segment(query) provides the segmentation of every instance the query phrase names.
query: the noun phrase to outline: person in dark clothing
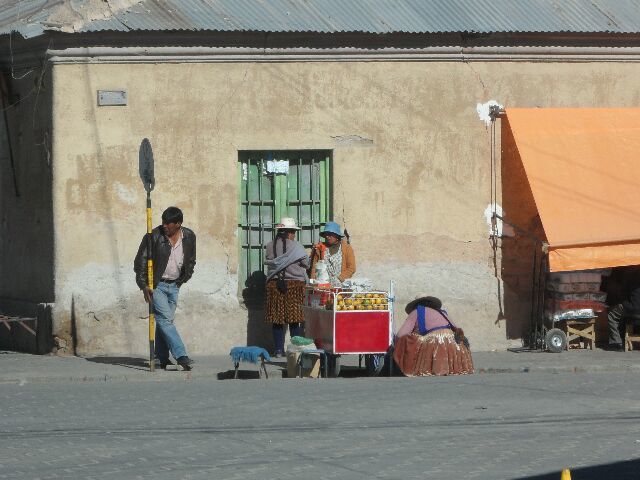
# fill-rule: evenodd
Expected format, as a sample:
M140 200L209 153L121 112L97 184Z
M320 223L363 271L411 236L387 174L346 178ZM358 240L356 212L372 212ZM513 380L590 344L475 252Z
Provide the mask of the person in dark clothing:
M611 307L607 316L609 335L609 349L621 351L624 350L623 343L625 327L625 316L631 314L640 314L640 266L634 266L630 267L622 267L614 269L607 283L607 304Z
M191 370L193 362L188 356L181 338L174 324L174 319L180 287L192 277L196 261L196 237L193 231L182 226L183 218L182 211L176 207L169 207L162 213L162 225L157 227L152 231L151 252L148 252L148 243L147 234L143 237L134 262L134 270L136 274L136 283L143 292L146 303L152 300L156 324L155 355L161 369L165 369L167 365L172 365L169 359L169 351L184 370ZM151 254L153 261L153 289L148 286L147 260Z

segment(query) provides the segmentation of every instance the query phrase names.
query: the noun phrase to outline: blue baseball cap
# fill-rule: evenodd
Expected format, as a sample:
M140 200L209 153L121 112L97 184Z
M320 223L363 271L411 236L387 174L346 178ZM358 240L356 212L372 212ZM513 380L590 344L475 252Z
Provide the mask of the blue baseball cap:
M333 221L328 221L325 225L323 230L321 231L320 235L324 237L327 233L333 234L341 238L343 237L340 226L339 224Z

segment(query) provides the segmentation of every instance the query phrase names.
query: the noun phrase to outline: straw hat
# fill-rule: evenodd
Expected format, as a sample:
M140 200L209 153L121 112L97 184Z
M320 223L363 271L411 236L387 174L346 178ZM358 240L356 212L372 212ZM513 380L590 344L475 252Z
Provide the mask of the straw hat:
M295 219L294 219L290 217L282 217L280 223L275 227L279 230L300 230L300 229L296 224Z
M405 308L405 312L408 314L412 312L419 305L423 305L426 307L432 308L438 310L442 309L442 304L441 300L436 297L423 294L420 295L416 296L414 300L408 303Z

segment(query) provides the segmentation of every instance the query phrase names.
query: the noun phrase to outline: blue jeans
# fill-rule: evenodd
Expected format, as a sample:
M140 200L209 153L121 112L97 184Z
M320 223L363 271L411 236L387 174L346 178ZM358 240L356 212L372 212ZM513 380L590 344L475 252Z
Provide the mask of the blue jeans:
M169 360L169 351L173 356L176 359L187 355L186 350L179 334L174 324L174 318L179 292L179 288L174 282L173 284L165 283L161 281L153 291L153 305L155 316L156 327L155 344L155 357L162 362Z

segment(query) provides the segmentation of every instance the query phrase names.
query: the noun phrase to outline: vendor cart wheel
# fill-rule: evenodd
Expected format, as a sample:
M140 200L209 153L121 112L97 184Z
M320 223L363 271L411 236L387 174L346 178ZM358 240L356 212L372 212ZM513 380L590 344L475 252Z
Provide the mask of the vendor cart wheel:
M384 355L378 354L366 354L365 357L365 363L366 371L368 376L378 376L384 366Z
M330 354L328 357L328 376L331 378L336 378L339 376L341 368L340 361L340 356L338 355Z
M553 353L559 353L567 348L567 338L565 333L561 329L553 328L547 331L545 338L546 345L548 350Z

